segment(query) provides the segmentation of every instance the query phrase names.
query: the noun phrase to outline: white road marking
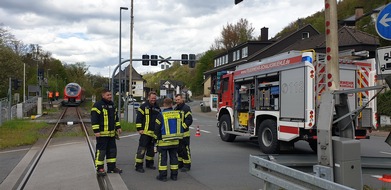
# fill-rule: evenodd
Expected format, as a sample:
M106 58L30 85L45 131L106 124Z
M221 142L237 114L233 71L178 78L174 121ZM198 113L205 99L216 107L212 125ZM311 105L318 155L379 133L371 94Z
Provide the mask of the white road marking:
M371 175L371 177L378 178L378 179L383 177L379 175Z
M386 152L380 151L380 153L387 154L391 155L391 153L390 152Z
M31 148L26 148L22 149L19 149L7 151L4 151L0 152L0 154L2 154L16 152L29 150Z
M209 131L203 130L199 130L205 133L212 133Z
M124 136L120 136L120 138L125 138L135 136L140 134L136 133L134 134L132 134Z
M81 144L86 143L84 141L82 142L76 142L66 143L54 145L52 145L50 146L56 147L57 146L61 146L75 144Z

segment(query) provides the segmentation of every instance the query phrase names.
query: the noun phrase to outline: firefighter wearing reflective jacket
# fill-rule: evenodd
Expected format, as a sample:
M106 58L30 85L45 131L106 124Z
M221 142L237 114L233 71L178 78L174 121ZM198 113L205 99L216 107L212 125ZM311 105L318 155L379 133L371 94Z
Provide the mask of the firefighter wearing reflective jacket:
M97 170L97 174L102 176L106 174L104 167L104 160L106 156L107 170L108 173L120 173L123 171L116 167L116 162L117 150L115 138L116 133L122 133L121 129L117 111L112 100L112 93L106 89L102 91L102 99L94 104L91 110L91 122L92 128L96 137L96 144L95 165Z
M168 159L168 155L170 159L170 178L175 181L177 180L178 170L178 158L177 152L179 143L179 139L182 139L184 130L182 124L180 111L172 109L172 99L166 98L164 101L164 107L166 107L158 117L156 120L155 133L157 140L157 148L159 156L159 174L156 178L161 181L167 181Z
M160 107L156 103L156 93L152 91L148 93L148 101L140 106L137 111L136 126L137 130L140 134L139 143L138 149L135 158L135 169L137 172L144 173L143 165L144 157L145 155L146 164L146 168L153 169L153 170L157 168L154 165L154 146L156 139L154 132L155 126L155 121L160 112Z
M191 166L191 162L190 143L190 135L189 128L193 121L191 110L189 106L185 104L184 99L183 99L181 94L176 94L175 99L177 105L174 110L179 110L181 113L181 118L183 122L184 129L185 129L183 138L180 142L178 150L178 159L179 163L178 165L182 172L185 172L190 170Z

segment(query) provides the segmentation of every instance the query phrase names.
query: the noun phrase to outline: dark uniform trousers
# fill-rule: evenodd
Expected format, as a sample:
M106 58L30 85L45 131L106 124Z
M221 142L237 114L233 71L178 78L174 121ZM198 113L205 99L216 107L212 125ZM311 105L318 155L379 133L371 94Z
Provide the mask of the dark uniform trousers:
M180 168L184 167L190 169L191 167L191 162L190 145L190 137L182 137L184 138L178 141L180 141L178 151L179 166Z
M167 164L168 155L170 159L170 164L171 176L177 176L178 174L178 161L177 154L178 146L158 146L158 150L159 156L158 154L159 160L159 166L158 164L159 171L159 175L162 177L166 177L168 168Z
M115 166L116 160L117 149L115 139L116 141L115 137L97 137L96 140L96 148L95 161L97 169L105 168L104 167L104 160L106 156L106 158L107 166L108 170L113 170Z
M141 134L140 138L139 139L139 146L136 155L136 168L142 168L143 166L144 155L145 157L146 155L146 167L152 167L154 164L154 149L155 139L149 135Z

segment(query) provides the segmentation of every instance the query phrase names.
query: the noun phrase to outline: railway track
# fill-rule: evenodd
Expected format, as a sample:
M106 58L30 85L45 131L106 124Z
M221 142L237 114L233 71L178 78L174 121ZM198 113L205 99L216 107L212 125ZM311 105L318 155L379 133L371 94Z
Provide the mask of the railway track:
M46 176L33 176L36 175L40 175L35 173L41 161L44 156L50 156L55 158L60 155L49 155L48 150L52 146L51 143L54 138L56 134L70 131L78 133L83 135L85 140L76 146L87 145L89 151L88 153L90 156L90 166L87 167L91 169L90 176L95 173L94 159L95 151L89 137L89 132L86 126L83 121L82 114L81 116L80 108L76 107L65 107L57 121L51 130L45 142L31 163L28 169L23 176L19 179L20 183L18 184L16 189L20 190L25 189L34 189L34 186L31 187L31 184L37 183L37 179L46 180ZM101 190L108 190L113 189L108 176L99 176L95 175L98 185ZM72 149L64 151L69 151L69 155L75 154ZM56 171L56 168L53 168L53 171ZM43 162L41 165L45 165ZM30 180L34 177L34 180ZM29 185L30 181L35 181L30 183ZM90 186L88 183L86 186Z

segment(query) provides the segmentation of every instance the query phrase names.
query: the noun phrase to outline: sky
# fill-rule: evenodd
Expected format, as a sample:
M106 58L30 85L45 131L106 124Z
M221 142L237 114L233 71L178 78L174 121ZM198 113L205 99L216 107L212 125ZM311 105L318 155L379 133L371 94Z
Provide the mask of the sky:
M119 65L119 43L121 35L121 57L126 61L130 56L130 14L131 0L16 0L0 0L0 26L5 28L19 40L26 44L39 44L43 50L51 52L53 57L60 60L64 63L71 64L83 61L89 68L90 73L107 77L112 75L113 69ZM285 27L299 18L304 18L324 9L324 0L244 0L235 6L234 0L133 0L133 59L141 59L142 54L159 55L165 58L180 59L181 54L199 54L209 50L214 41L221 36L222 28L228 24L235 24L242 18L246 18L254 29L253 36L259 36L261 27L269 27L269 38L273 37ZM142 74L161 70L160 66L142 66L141 61L134 61L133 66L137 72ZM123 68L129 65L128 61L121 66ZM120 7L128 7L128 10L120 10Z

